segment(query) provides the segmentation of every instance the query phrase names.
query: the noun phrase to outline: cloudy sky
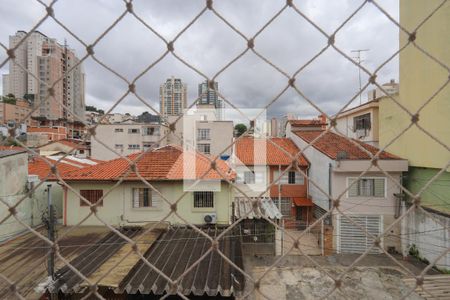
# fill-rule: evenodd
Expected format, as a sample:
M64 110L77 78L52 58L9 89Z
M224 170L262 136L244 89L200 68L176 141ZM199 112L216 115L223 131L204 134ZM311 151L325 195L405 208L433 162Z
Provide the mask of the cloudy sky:
M291 75L327 45L326 38L292 9L288 8L255 39L255 49L285 72ZM176 54L207 76L212 77L229 62L246 48L246 41L210 11L206 11L174 44ZM94 50L98 59L130 80L161 56L166 49L166 45L154 34L128 13L98 44ZM334 50L330 48L297 76L296 83L306 96L327 113L332 114L349 101L359 88L357 68ZM220 92L237 107L248 108L262 108L283 90L287 82L286 78L250 51L217 77ZM336 35L336 46L349 55L354 57L353 49L371 49L363 54L363 65L372 71L398 49L398 28L372 4L368 4L350 20ZM54 5L55 17L87 44L91 44L126 9L123 0L60 0ZM171 40L201 11L205 4L204 0L134 0L133 5L136 13L167 40ZM251 37L284 6L285 0L214 0L214 6L218 12L246 36ZM179 77L187 83L189 103L197 98L197 85L203 78L169 54L136 82L137 92L155 109L159 109L159 85L171 76ZM83 63L86 76L86 104L108 110L127 89L126 83L90 58ZM45 8L35 0L3 0L0 9L0 42L8 46L8 36L19 30L28 31L45 13ZM331 34L364 1L354 0L295 0L297 7L326 32ZM313 116L319 113L294 91L290 88L269 108L268 115L279 117L291 113L300 116ZM84 47L52 19L48 19L38 29L63 44L64 38L80 57L86 53ZM137 114L149 109L133 96L124 99L115 111ZM398 59L396 58L380 70L377 77L379 84L393 79L398 80ZM379 0L378 2L393 18L398 19L398 0ZM0 62L6 58L6 54L0 51ZM7 66L0 70L2 74L8 72ZM353 105L359 104L359 99L355 99ZM363 74L362 78L365 82L368 78Z

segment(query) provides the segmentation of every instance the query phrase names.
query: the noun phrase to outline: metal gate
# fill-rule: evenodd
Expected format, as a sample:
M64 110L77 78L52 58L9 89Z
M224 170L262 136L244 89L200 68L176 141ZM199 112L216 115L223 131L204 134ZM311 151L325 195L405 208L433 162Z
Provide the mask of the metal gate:
M377 236L382 232L383 228L382 216L378 215L351 215L352 220L366 230L364 231L359 227L352 223L346 218L338 215L338 222L337 226L338 230L337 237L337 245L339 253L363 253L373 245L373 238L367 235L365 231L373 236ZM382 251L377 247L373 247L370 252L376 254Z

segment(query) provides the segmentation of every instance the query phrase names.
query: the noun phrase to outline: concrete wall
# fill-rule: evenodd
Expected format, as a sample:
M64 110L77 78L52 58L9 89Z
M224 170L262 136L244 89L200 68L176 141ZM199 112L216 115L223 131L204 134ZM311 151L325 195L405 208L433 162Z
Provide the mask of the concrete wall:
M448 79L448 71L419 51L416 47L410 45L400 52L400 103L414 114ZM441 168L445 166L450 159L450 152L429 137L414 125L386 150L409 160L412 166L418 167ZM450 3L445 3L418 31L415 42L444 64L450 65L450 44L446 37L450 36ZM447 86L420 112L419 124L446 145L450 145L450 128L449 124L450 106L450 90ZM383 146L411 123L411 117L392 101L383 101L380 105L380 123L388 121L389 127L380 132L380 145ZM442 1L436 0L423 1L419 0L400 0L400 22L403 27L410 31L414 30ZM408 36L400 30L400 47L407 43Z
M266 191L270 179L269 176L269 166L234 166L238 178L235 183L236 187L240 190L234 189L234 196L238 197L242 197L243 195L239 190L245 193L248 197L255 197L260 196L262 192L264 192L262 196L265 197L269 197L269 191ZM252 169L255 173L264 174L260 176L262 180L261 182L255 182L255 184L247 184L241 181L240 178L244 179L244 172Z
M330 164L334 165L334 161L314 148L310 146L304 151L304 155L310 162L308 186L309 190L308 192L314 204L322 208L327 211L329 210L329 201L327 196L319 189L322 189L325 193L329 193L329 166ZM306 142L290 131L286 131L287 137L291 138L296 145L301 149L305 149L308 145Z
M450 249L450 232L448 229L450 226L450 216L442 215L430 212L425 214L422 210L415 209L408 214L404 219L402 223L402 239L403 253L407 256L410 247L414 245L418 251L419 257L424 258L431 262L432 262L444 251ZM450 254L448 251L447 254L437 261L436 267L444 269L450 270Z
M148 187L141 182L123 182L104 198L103 205L98 208L98 216L111 225L118 225L132 223L141 223L162 220L170 211L169 205L161 199L158 206L153 208L133 208L132 203L132 188ZM193 208L193 192L187 193L185 197L178 203L177 210L179 214L189 222L196 224L204 224L204 215L207 213L217 213L217 224L229 224L231 217L231 189L228 184L221 182L221 192L214 192L214 208ZM67 200L65 206L67 217L65 225L73 225L77 223L89 214L90 210L88 206L80 206L80 200L74 193L69 190L67 196ZM169 182L150 182L170 201L175 202L183 193L183 181L171 181ZM70 185L78 192L83 189L103 189L104 196L114 183L83 183L71 182ZM100 225L102 224L96 217L92 216L82 223L84 225ZM174 215L165 220L173 224L182 224L186 223Z

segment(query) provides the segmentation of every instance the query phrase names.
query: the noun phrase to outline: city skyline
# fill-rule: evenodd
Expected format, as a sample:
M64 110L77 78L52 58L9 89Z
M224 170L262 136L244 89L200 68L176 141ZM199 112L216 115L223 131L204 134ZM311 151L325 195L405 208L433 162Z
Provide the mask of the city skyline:
M206 12L174 45L175 53L211 79L223 67L245 49L247 43L212 14ZM148 66L157 60L167 49L166 45L133 17L127 16L96 45L94 50L97 58L130 81ZM289 74L293 73L326 46L327 42L320 33L299 16L287 10L266 30L255 39L255 49ZM359 87L357 68L332 49L328 50L297 77L296 84L328 114L333 114L356 93ZM226 99L239 107L262 107L271 101L285 86L287 79L249 50L244 56L213 80L220 82L220 91ZM336 36L336 45L350 55L352 49L371 48L365 55L363 65L372 71L398 49L398 29L372 6L366 6ZM68 27L87 44L92 43L107 27L107 23L118 17L110 12L122 9L120 3L110 2L82 1L75 7L67 7L67 2L62 1L55 6L61 18L65 18ZM136 82L136 91L151 106L159 112L159 85L167 78L173 76L183 79L188 87L188 105L197 97L197 85L206 79L186 66L169 54ZM107 110L126 92L128 85L89 57L84 63L87 78L86 87L86 103ZM187 25L190 18L201 10L203 2L186 4L179 0L180 11L172 11L171 6L163 2L156 4L141 2L133 3L137 11L145 12L143 19L150 24L155 20L163 19L170 20L155 28L167 40L172 40L182 28ZM285 4L271 1L256 4L231 1L227 3L215 2L215 8L240 27L247 37L251 37L272 17L271 12L281 8ZM346 1L337 1L330 5L328 1L305 1L300 8L329 34L357 8L358 3ZM14 3L1 7L4 17L0 24L11 35L19 29L29 30L40 12L45 12L43 6L32 2L28 5ZM308 104L295 91L289 90L278 100L282 105L269 108L269 115L282 115L295 110L310 115L318 115L317 111ZM65 38L80 58L86 53L85 47L66 31L49 20L37 29L62 42ZM115 111L136 114L151 110L133 95L129 95L116 107ZM398 60L396 58L378 72L377 80L382 84L394 78L398 82ZM398 20L398 1L380 1L380 5ZM65 16L82 14L94 21L89 28ZM133 32L141 38L135 40L126 32ZM3 67L0 71L3 75L7 70ZM249 8L258 10L249 14ZM300 42L308 39L308 44ZM287 31L282 28L293 28ZM363 73L363 81L367 80ZM209 44L205 41L215 41Z

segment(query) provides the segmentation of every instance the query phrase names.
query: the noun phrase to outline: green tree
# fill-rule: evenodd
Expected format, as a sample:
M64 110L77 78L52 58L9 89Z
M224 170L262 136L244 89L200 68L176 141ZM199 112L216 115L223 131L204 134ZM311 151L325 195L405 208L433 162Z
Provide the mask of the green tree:
M240 136L247 131L247 126L245 124L239 123L240 124L236 124L234 128L234 132L236 137L239 137Z

